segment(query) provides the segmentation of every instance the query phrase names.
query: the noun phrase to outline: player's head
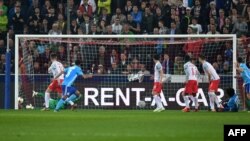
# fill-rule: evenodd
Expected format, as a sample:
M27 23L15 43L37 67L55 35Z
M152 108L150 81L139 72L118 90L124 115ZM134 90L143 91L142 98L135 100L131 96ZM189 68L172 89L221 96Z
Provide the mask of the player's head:
M237 63L243 63L243 58L242 57L238 57L237 59Z
M231 97L235 94L235 90L232 88L230 87L226 89L226 94L230 97Z
M51 53L50 56L51 61L56 60L57 59L57 55L55 53Z
M200 63L201 63L205 60L205 56L201 54L198 56L198 58Z
M76 60L75 63L75 65L80 66L81 62L80 60Z
M159 55L154 55L153 58L154 62L159 61L160 57Z

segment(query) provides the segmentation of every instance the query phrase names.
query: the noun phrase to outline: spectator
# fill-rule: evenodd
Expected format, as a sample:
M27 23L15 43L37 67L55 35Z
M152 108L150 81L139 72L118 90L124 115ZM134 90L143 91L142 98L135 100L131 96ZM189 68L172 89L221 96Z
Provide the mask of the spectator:
M176 23L176 28L179 29L180 29L180 26L181 24L179 16L175 16L174 22ZM171 24L171 23L170 22L170 24Z
M91 26L91 30L89 34L92 35L101 34L101 33L97 31L97 25L96 24L92 24Z
M146 7L145 10L145 12L142 18L143 23L142 26L142 31L145 33L151 34L153 32L154 26L154 17L150 10L150 8Z
M232 22L232 24L235 24L237 21L238 15L237 10L233 8L232 10L231 8L231 15L229 16Z
M236 34L238 36L236 37L241 37L242 35L246 35L248 31L248 26L246 22L244 21L244 17L240 16L239 15L238 20L234 25L232 32L232 34Z
M139 34L141 30L140 25L140 24L135 22L134 20L133 22L133 18L131 14L128 14L127 17L127 21L128 19L127 24L128 22L129 26L130 31L131 31L136 34Z
M70 34L77 34L79 26L78 25L76 19L72 19L70 27Z
M225 13L223 9L220 9L219 12L219 16L217 22L218 20L218 27L220 32L222 32L223 27L225 24Z
M132 1L131 0L127 0L126 4L124 8L124 12L123 12L125 15L130 14L133 10Z
M225 23L223 27L224 28L225 26L228 30L230 34L231 33L233 28L233 26L231 22L230 18L226 17L228 18L225 18Z
M0 0L0 32L6 32L7 30L8 19L7 16L7 8L4 4L3 0Z
M51 35L61 35L62 33L62 32L59 28L57 23L54 23L51 30L50 30L48 34Z
M65 50L65 47L62 45L60 45L57 53L59 55L57 57L59 61L63 62L67 61L67 54Z
M49 10L48 15L47 14L46 18L48 22L48 26L50 30L52 28L52 26L56 20L57 18L55 14L55 9L51 7Z
M40 66L39 62L36 62L35 60L34 65L34 73L37 74L45 74L45 72L41 72L45 69L41 69Z
M209 18L212 18L217 19L217 14L218 16L216 8L216 3L213 1L211 1L209 5L210 6L209 9L210 7L209 12Z
M141 24L142 18L142 12L138 10L138 7L137 6L133 6L133 11L131 13L132 16L134 21L139 24Z
M169 18L170 20L171 12L171 7L168 2L168 0L162 0L162 8L161 12L162 10L162 14L164 17L164 21L168 21ZM166 26L167 26L166 22L165 25ZM170 27L169 25L168 27Z
M105 51L105 47L104 46L100 46L99 49L97 57L94 59L94 63L92 63L96 66L102 65L103 66L105 71L109 68L110 64L109 66L110 63L109 58ZM95 70L97 69L96 67Z
M236 5L237 13L242 16L244 16L246 12L247 4L246 5L245 0L239 0L237 4Z
M138 72L139 74L150 75L150 72L146 69L145 64L140 64L140 66L141 70Z
M164 53L162 64L163 69L163 73L166 74L173 74L174 63L171 61L170 60L168 53Z
M165 28L163 21L159 21L158 24L159 30L159 34L166 34L167 30L168 30L166 26Z
M1 74L5 73L5 62L6 62L5 58L5 54L0 54L1 58L0 59L0 72Z
M5 54L6 50L5 43L3 39L0 39L0 55L3 54Z
M83 0L83 2L79 7L78 9L83 13L84 16L85 14L89 17L92 17L93 15L93 13L92 6L88 4L88 0Z
M109 25L111 20L110 14L107 13L107 9L103 8L101 13L99 17L99 21L105 21L106 24Z
M188 33L187 32L188 25L192 24L191 23L192 16L191 13L191 8L189 7L186 8L186 13L184 17L182 17L181 24L180 28L181 26L181 32L184 34Z
M132 60L131 65L132 73L138 73L140 69L140 65L139 61L135 56Z
M196 32L197 30L196 34L201 34L203 30L202 31L202 26L196 22L198 22L198 19L197 18L193 18L192 20L192 24L188 26L192 27Z
M90 26L91 22L90 24L90 18L86 15L84 15L84 21L80 26L80 27L82 30L83 34L87 34L85 35L89 34L90 30Z
M127 23L126 22L123 26L123 30L122 34L131 35L133 34L133 32L129 30L131 29L129 27L131 26Z
M176 23L175 22L171 22L171 26L169 30L168 29L167 34L173 35L177 34L181 34L181 31L180 30L176 28ZM186 30L186 32L187 32L187 31Z
M48 70L48 64L50 60L50 48L46 47L48 48L46 48L44 53L39 55L39 60L38 60L40 64L42 69L47 70Z
M226 41L225 46L226 48L224 52L224 56L225 60L230 61L228 62L232 63L233 55L232 43L230 41Z
M228 61L225 61L223 64L223 73L225 74L233 72L230 70L230 65Z
M61 32L66 33L65 30L66 32L66 22L65 22L63 14L58 14L58 21L57 19L58 28Z
M227 27L223 27L222 31L223 29L222 34L230 34L229 29Z
M154 19L155 17L155 23L157 23L158 25L159 21L163 21L164 19L164 15L162 15L162 11L161 11L160 7L157 7L156 9L156 13L153 15L155 15Z
M107 32L107 28L106 27L107 25L105 20L101 20L98 27L97 26L97 31L101 34L103 34Z
M112 24L112 32L116 33L117 34L121 34L123 26L120 24L120 19L118 18L116 18L115 23Z
M130 63L128 63L126 55L123 53L121 53L120 56L120 61L118 65L119 69L123 72L126 71L127 67L127 65Z
M97 8L96 5L96 0L88 0L88 4L92 7L92 13L95 13ZM81 0L80 6L81 5L84 3L84 0Z
M220 54L218 54L216 60L217 61L213 63L213 67L215 68L216 72L220 74L223 73L224 65L222 57Z
M194 17L198 19L198 22L199 20L202 16L203 12L202 14L202 9L201 5L200 0L195 0L194 5L192 8L192 11L191 12Z
M209 27L210 30L206 33L208 34L221 34L216 30L216 26L214 24L210 24Z
M126 20L126 16L121 13L121 9L119 7L118 9L117 7L116 12L112 17L111 22L113 24L115 22L116 18L119 18L122 25Z
M77 15L76 19L77 23L79 26L84 22L83 13L79 10L77 10Z
M65 16L66 18L65 7L64 8L63 3L59 2L57 5L57 9L56 12L57 10L57 15L62 14L64 18Z
M101 65L98 65L97 74L105 74L106 72L103 66L104 65L99 64Z
M183 74L183 58L179 55L175 57L174 66L174 73L175 75L179 75Z
M103 34L111 35L115 35L117 33L113 32L112 27L113 26L109 25L106 27L107 31ZM111 38L110 40L112 40Z
M157 5L155 0L149 0L149 7L151 12L155 14L156 12L157 7L158 9L158 5Z
M50 14L49 13L50 9L52 8L52 4L51 6L50 0L45 0L45 2L41 10L41 14L44 15Z
M111 14L111 6L110 8L111 4L111 0L98 0L98 14L102 11L100 10L104 8L107 9L107 13L110 14Z
M13 29L16 35L17 34L23 33L24 23L24 18L22 14L21 13L20 5L16 4L15 9L15 13L12 19L13 27Z
M48 34L49 29L48 24L48 23L47 19L43 19L42 24L41 24L39 33L44 34Z
M111 74L120 74L120 70L118 68L117 63L112 63L111 66L112 67L111 70Z

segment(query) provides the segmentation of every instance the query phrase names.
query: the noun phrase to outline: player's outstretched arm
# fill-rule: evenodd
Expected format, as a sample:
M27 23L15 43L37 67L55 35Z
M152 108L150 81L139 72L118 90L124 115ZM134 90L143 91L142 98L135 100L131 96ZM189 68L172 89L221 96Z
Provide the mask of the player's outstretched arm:
M162 81L164 76L163 71L161 68L160 73L160 83L164 82Z
M81 76L85 79L92 78L94 76L91 74L86 74Z

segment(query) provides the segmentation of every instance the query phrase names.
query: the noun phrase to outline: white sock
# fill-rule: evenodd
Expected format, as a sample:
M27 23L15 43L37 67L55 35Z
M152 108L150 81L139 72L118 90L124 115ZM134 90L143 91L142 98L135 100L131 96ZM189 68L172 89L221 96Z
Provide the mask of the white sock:
M160 97L158 95L154 95L154 99L156 103L157 107L158 108L162 108L162 105Z
M185 103L186 107L189 108L190 108L189 103L189 96L183 96Z
M195 97L192 96L194 100L195 101L193 101L195 105L195 109L198 109L198 99L199 98Z
M70 100L69 99L68 97L65 101L71 105L71 106L74 105L74 102Z
M45 98L44 96L45 102L45 107L48 108L49 108L49 103L50 97L50 93L46 92L45 93Z
M215 93L213 92L211 92L214 98L214 100L218 108L220 108L220 105L219 100Z
M210 104L210 109L212 110L216 109L214 107L214 99L215 101L213 93L209 92L208 93Z

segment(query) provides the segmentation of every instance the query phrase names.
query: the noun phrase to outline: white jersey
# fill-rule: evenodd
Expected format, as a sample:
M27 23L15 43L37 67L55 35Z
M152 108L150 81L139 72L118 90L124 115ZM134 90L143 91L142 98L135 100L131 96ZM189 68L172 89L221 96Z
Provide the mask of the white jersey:
M210 62L205 61L204 62L202 65L204 72L209 73L211 77L211 80L219 80L220 78L213 66L209 63Z
M197 81L198 80L199 72L197 68L193 63L189 62L188 62L184 64L184 69L186 76L187 80L193 80Z
M162 66L160 62L159 61L155 64L154 69L154 82L160 82L160 71L162 70Z
M53 78L54 78L62 71L64 71L64 67L63 67L62 63L61 63L57 61L53 61L51 65L48 70L48 72L53 74ZM63 74L57 79L64 79L64 74Z

